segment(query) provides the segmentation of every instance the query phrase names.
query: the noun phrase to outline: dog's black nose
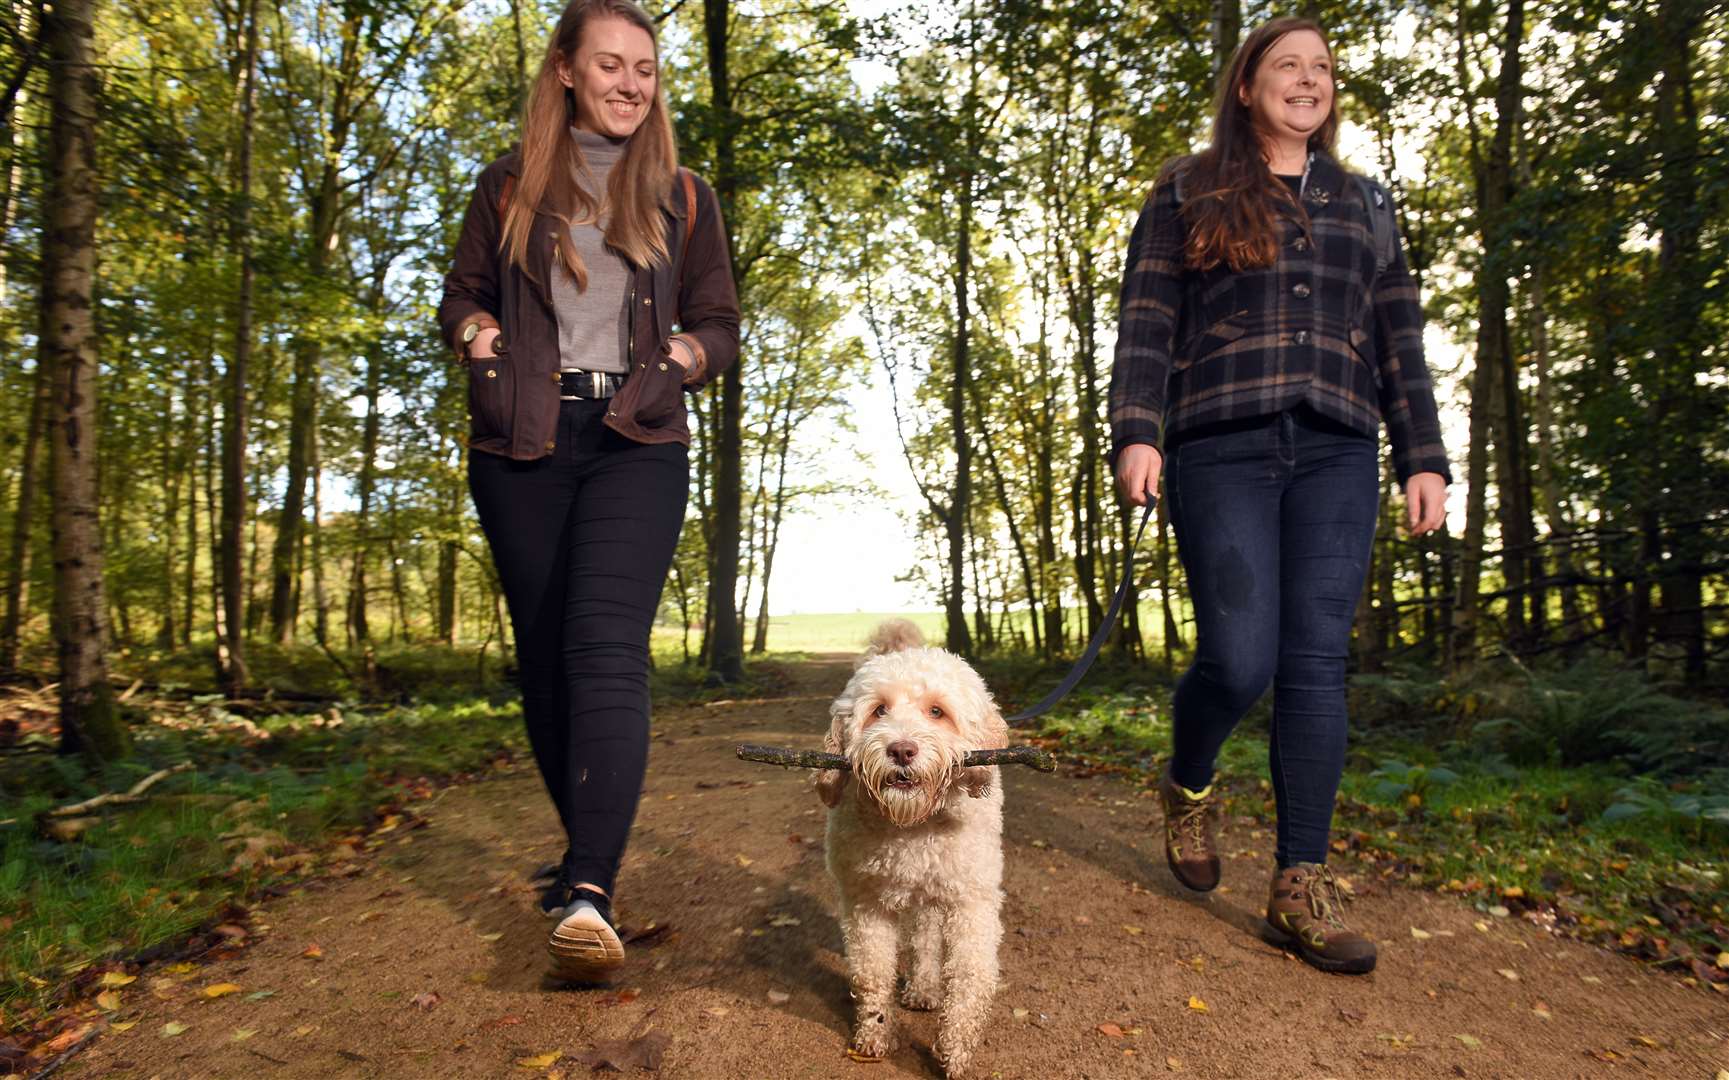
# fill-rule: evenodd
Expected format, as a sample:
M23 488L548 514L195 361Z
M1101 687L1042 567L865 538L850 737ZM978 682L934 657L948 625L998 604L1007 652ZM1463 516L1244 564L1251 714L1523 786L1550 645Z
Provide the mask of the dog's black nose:
M919 750L917 743L907 740L901 740L889 744L885 750L896 765L904 768L910 765L917 755Z

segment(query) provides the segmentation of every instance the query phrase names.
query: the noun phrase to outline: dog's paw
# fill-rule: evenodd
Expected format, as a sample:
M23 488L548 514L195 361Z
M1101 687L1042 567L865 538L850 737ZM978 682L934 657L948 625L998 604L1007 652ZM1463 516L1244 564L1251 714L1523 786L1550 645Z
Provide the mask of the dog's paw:
M862 1018L855 1031L850 1050L861 1057L870 1058L886 1058L893 1050L893 1034L889 1016L885 1013L877 1013L870 1017Z
M915 1011L930 1011L939 1007L941 998L940 987L928 987L909 982L904 986L900 995L900 1001L904 1008Z
M967 1075L972 1061L973 1048L969 1046L958 1046L952 1039L940 1033L933 1050L935 1056L943 1068L945 1076L953 1080L959 1080Z

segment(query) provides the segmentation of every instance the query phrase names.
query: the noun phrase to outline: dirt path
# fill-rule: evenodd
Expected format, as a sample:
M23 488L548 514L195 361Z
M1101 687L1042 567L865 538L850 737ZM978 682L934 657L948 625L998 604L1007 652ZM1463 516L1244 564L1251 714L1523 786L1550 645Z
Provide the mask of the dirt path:
M524 876L556 851L555 820L531 767L442 794L417 808L430 827L388 834L356 875L317 882L256 912L258 940L233 958L188 971L151 971L125 990L116 1019L136 1026L104 1034L59 1074L83 1077L517 1077L590 1071L570 1055L552 1066L519 1064L558 1049L569 1055L655 1030L671 1037L660 1074L666 1078L923 1077L939 1075L929 1051L935 1016L901 1012L902 1046L886 1064L853 1064L843 1053L851 1018L838 930L821 851L822 818L805 774L740 763L729 752L737 740L814 746L846 667L815 662L799 668L786 698L666 709L658 713L647 790L620 886L623 922L668 928L634 949L614 990L565 990L542 981L544 925ZM1006 769L1008 866L1002 987L976 1075L1007 1078L1179 1076L1249 1078L1589 1077L1623 1075L1712 1080L1729 1064L1729 1012L1723 1000L1516 920L1483 918L1459 902L1359 879L1352 920L1381 941L1380 969L1369 978L1325 977L1264 944L1254 934L1270 862L1271 836L1245 823L1226 829L1224 885L1208 900L1185 894L1162 865L1154 804L1125 783ZM241 988L210 1000L203 990L223 983Z

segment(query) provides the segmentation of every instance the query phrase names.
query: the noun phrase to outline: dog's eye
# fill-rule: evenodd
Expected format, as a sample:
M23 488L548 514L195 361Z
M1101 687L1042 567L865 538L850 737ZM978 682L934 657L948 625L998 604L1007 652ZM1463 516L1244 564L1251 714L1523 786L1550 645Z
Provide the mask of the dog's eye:
M943 717L944 715L943 709L939 706L934 705L929 708L929 714L932 718L939 719Z
M879 703L873 711L873 715L877 717L883 717L887 715L888 711L887 703Z

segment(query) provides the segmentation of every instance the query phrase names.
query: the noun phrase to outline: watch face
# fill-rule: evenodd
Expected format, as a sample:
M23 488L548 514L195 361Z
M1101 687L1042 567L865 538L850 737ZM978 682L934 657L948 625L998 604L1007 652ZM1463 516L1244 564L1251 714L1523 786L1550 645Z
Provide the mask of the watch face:
M477 337L479 330L479 323L470 323L465 329L463 335L463 339L465 343L470 343Z

